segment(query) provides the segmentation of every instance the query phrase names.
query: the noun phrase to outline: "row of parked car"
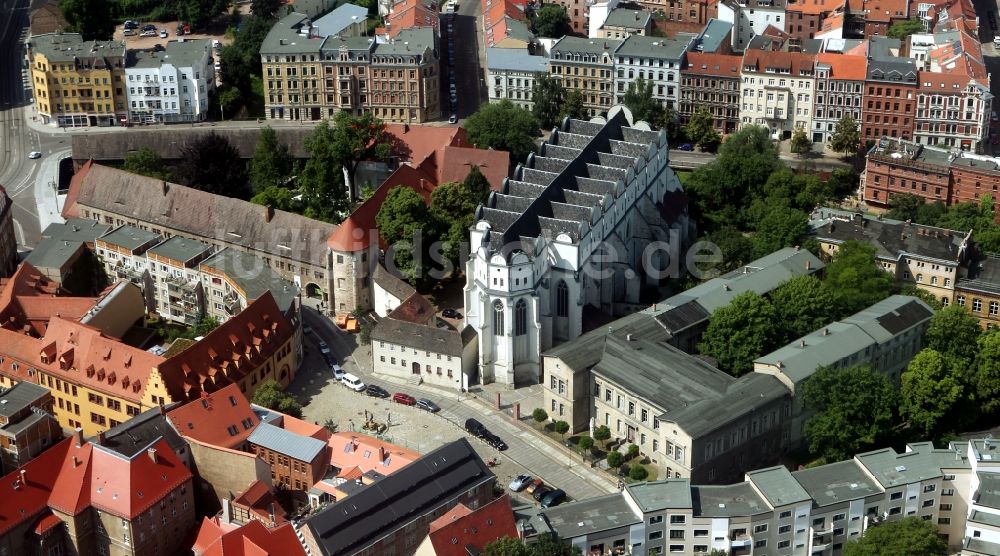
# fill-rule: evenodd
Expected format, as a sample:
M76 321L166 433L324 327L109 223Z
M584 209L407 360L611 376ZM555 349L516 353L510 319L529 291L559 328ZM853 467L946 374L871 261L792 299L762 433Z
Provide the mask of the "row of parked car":
M510 490L514 492L519 492L524 491L532 496L544 508L555 506L566 500L566 494L562 489L554 488L545 485L542 479L533 477L529 475L517 475L509 485Z
M457 122L458 101L457 94L457 86L455 72L455 52L454 29L454 14L458 7L457 2L449 3L449 8L446 17L448 43L449 83L449 87L451 115L448 122L453 124Z
M492 447L500 451L504 451L508 448L507 444L498 436L488 430L484 425L474 418L466 419L465 426L465 430L474 436L479 438Z

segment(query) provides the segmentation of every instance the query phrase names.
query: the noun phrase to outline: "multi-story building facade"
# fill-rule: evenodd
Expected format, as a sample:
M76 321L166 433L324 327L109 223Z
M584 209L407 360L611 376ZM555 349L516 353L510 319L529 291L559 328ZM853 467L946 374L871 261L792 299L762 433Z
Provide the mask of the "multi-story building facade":
M323 440L296 434L285 429L268 423L259 423L247 439L248 450L270 464L273 483L285 489L300 493L301 502L305 502L305 493L324 476L329 466L330 459L328 446Z
M978 319L983 328L990 330L1000 327L1000 259L992 255L988 255L977 260L971 264L966 277L958 279L955 289L955 303L967 308L971 315Z
M993 96L987 85L962 73L948 73L919 71L914 120L915 124L913 138L918 144L939 145L952 149L973 152L981 152L988 136Z
M62 438L62 429L52 414L55 403L54 398L46 388L27 382L20 382L9 388L0 388L0 470L7 473L25 464L53 445Z
M979 203L982 196L988 194L997 199L1000 194L1000 161L993 157L972 154L967 152L960 152L951 158L950 171L951 179L950 204L969 202Z
M764 34L767 28L772 27L780 31L786 31L786 0L723 0L718 3L718 18L733 25L731 38L733 49L741 52L748 48L751 39L755 36Z
M625 39L633 35L649 35L652 27L652 12L622 8L615 8L610 11L598 32L596 38Z
M473 255L467 264L464 295L465 323L472 326L479 338L479 367L482 383L496 382L509 385L540 381L540 354L554 345L581 335L584 306L589 305L614 313L621 307L637 303L641 283L650 277L642 274L648 269L667 267L661 255L639 264L642 251L651 241L660 241L681 250L688 238L689 220L679 181L669 166L665 133L636 128L626 108L613 106L605 124L572 120L552 132L549 140L477 211L476 222L469 234ZM595 262L593 246L608 241L619 247L614 261L603 257L604 278L598 281L583 271ZM652 218L654 202L671 207L671 218ZM504 250L514 244L524 246L510 253Z
M291 318L300 319L298 300L299 289L292 283L284 279L269 267L264 260L248 253L231 248L225 248L199 263L199 273L205 300L204 306L205 314L221 322L225 322L237 315L251 303L269 292L275 300L280 310Z
M615 83L614 70L615 54L623 41L614 39L588 39L571 36L564 36L550 48L549 71L563 86L569 92L576 91L582 95L584 106L590 116L605 114L615 102Z
M129 116L129 120L134 123L161 123L202 121L206 118L209 105L209 98L215 89L214 59L210 40L186 40L182 38L176 41L170 41L162 52L129 50L125 69Z
M36 110L44 123L67 127L109 126L120 125L127 120L126 96L124 79L126 58L125 43L115 41L84 41L79 34L62 32L33 36L28 43L28 54Z
M346 110L356 114L370 111L384 121L419 123L437 119L441 116L439 55L437 49L437 35L434 27L415 27L399 30L389 42L380 43L365 37L315 37L311 21L303 14L293 13L278 21L268 34L260 49L265 85L265 109L267 118L306 121L332 117L337 111Z
M677 1L663 0L643 0L636 3L646 10L662 14L662 18L669 23L679 23L704 26L710 20L718 16L718 10L717 3L706 0L681 0Z
M881 37L875 37L868 40L868 64L864 90L861 129L861 141L876 142L883 137L898 138L906 140L912 140L915 123L918 75L914 59L899 57L900 42L896 39Z
M860 127L867 65L867 59L862 56L824 52L817 55L816 70L816 86L811 137L814 143L825 143L831 140L836 130L838 122L845 116L850 116Z
M589 27L589 9L590 3L586 0L554 0L554 3L564 7L567 13L572 31L580 36L587 36Z
M198 265L212 254L212 246L199 241L178 236L174 236L149 249L146 253L147 266L153 291L156 311L162 318L191 326L197 323L204 315L204 292L198 271Z
M787 3L786 10L786 24L784 30L792 37L801 41L812 39L823 32L823 21L831 15L844 9L844 2L839 0L792 0Z
M950 165L954 155L942 149L921 145L905 140L890 139L883 137L868 153L862 185L864 202L874 205L887 207L895 194L911 194L919 196L930 202L940 201L946 204L950 204ZM882 88L868 84L867 88ZM892 102L886 100L873 102ZM866 119L870 116L865 112Z
M870 38L878 36L885 37L892 24L909 18L911 3L906 0L876 0L872 1L860 0L848 0L843 7L847 16L845 30L851 36ZM913 3L911 7L916 8L919 3Z
M776 139L789 139L795 129L810 130L815 99L816 55L801 52L767 51L752 49L745 52L741 74L742 80L740 93L742 125L759 125L767 127Z
M13 218L13 201L7 194L4 188L0 186L0 277L8 277L12 275L16 269L19 258L16 237L14 233Z
M819 242L821 251L825 259L833 257L844 242L853 240L867 243L876 249L876 261L879 267L893 275L898 283L917 287L931 294L945 306L954 301L956 284L964 278L968 266L973 230L958 231L830 209L818 209L812 216L811 224L812 234Z
M712 114L714 127L721 135L735 132L740 122L740 92L742 56L697 52L687 52L686 61L681 70L680 100L678 106L678 114L682 123L686 123L699 109L706 108Z
M526 49L494 48L488 48L486 52L487 64L487 84L489 100L495 103L505 99L509 100L517 106L530 110L533 106L533 89L535 81L539 76L548 74L548 61L546 57L530 55Z
M653 97L661 104L675 111L680 100L681 70L685 61L685 57L695 37L689 34L679 33L672 39L645 36L637 34L630 36L624 40L614 53L615 76L615 103L621 104L630 84L640 79L651 84Z
M142 288L146 299L147 311L152 312L156 309L153 285L150 280L148 262L145 256L145 252L162 241L162 237L157 233L128 225L122 225L95 239L95 251L108 276L115 280L127 280Z

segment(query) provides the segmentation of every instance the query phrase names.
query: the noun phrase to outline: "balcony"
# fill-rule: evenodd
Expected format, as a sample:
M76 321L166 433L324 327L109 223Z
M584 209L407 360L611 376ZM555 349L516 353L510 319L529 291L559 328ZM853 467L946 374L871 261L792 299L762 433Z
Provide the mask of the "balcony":
M733 549L745 548L749 548L752 541L752 539L749 535L745 534L730 536L730 547Z

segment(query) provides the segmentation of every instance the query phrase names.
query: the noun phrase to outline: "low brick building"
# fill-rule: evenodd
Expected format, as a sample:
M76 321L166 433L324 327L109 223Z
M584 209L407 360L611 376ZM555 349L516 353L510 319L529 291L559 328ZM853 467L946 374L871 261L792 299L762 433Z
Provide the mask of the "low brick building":
M247 439L248 451L263 459L270 465L272 480L275 485L280 485L286 489L297 491L303 494L324 476L329 466L328 446L323 440L300 435L268 423L260 423Z
M8 472L26 463L63 437L62 431L52 412L55 402L53 397L46 388L27 382L21 382L8 389L0 388L0 464L0 472Z

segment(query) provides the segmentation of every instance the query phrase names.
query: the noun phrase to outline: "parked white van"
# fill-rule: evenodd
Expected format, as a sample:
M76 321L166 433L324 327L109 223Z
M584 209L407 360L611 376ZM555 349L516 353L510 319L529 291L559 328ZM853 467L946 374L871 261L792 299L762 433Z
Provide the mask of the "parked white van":
M365 390L366 386L363 381L356 376L350 373L345 373L341 379L342 383L349 388L357 392Z

